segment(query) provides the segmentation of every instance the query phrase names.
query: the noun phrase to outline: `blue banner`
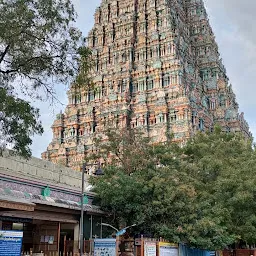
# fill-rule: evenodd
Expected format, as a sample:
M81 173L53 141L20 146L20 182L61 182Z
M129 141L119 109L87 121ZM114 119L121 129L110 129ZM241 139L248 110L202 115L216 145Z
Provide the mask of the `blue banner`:
M21 254L22 242L23 236L23 232L19 231L0 231L0 256L20 256Z
M190 248L188 246L181 244L179 246L179 255L182 256L208 256L215 255L215 252L211 251L203 250L202 249Z

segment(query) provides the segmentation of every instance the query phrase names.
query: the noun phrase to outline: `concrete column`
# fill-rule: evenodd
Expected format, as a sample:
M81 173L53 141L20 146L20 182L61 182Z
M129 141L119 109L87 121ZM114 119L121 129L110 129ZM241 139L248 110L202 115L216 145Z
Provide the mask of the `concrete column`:
M75 223L74 230L74 254L78 253L79 251L79 242L80 226L78 222L76 225Z

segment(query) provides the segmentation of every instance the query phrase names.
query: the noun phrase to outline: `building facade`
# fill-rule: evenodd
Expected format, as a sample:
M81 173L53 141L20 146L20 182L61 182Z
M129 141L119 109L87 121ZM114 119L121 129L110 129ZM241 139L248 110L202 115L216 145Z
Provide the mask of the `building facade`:
M81 174L69 168L57 166L50 162L35 158L28 160L13 155L8 150L0 156L0 230L19 230L23 232L22 255L79 255L79 244L81 209ZM92 204L94 194L90 192L86 192L84 198L84 239L88 240L94 237L102 237L102 229L100 224L105 214L96 206ZM84 187L88 187L87 179Z
M246 138L251 136L248 125L244 119L244 115L239 113L237 102L218 51L218 47L206 13L203 0L103 0L100 7L95 10L95 24L88 36L88 46L92 49L95 60L95 69L93 73L95 88L91 90L79 90L71 85L68 95L69 102L64 113L59 114L52 127L53 131L53 139L42 157L53 162L59 163L80 171L82 162L88 151L93 151L93 135L102 133L107 125L118 128L133 127L141 130L156 143L165 142L173 135L173 140L181 144L198 131L212 130L215 124L220 124L224 131L241 132Z

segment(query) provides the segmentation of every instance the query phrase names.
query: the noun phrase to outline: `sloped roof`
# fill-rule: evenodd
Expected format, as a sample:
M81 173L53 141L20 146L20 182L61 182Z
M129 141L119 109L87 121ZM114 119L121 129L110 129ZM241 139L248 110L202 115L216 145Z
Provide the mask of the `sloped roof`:
M26 192L8 189L0 188L0 201L2 197L3 198L8 198L8 200L19 203L34 204L38 204L52 206L62 208L77 210L81 210L81 206L80 202L76 202L52 197L49 196L49 197L41 195L35 195ZM104 213L98 206L86 204L84 206L84 211L88 213L95 214L104 214Z

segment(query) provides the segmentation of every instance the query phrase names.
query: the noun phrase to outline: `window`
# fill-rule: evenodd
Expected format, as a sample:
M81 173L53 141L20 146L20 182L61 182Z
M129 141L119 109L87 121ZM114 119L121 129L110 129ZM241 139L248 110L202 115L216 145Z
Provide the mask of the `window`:
M102 97L106 96L107 92L105 86L103 84L101 91L101 95Z
M119 7L119 2L118 0L116 4L117 8L117 11L116 14L118 18L120 12Z
M148 88L146 89L150 90L154 88L154 83L153 79L149 79L148 82Z
M171 85L170 84L170 76L168 75L169 76L165 76L164 79L164 84L163 82L164 87Z
M112 26L112 39L114 42L116 33L115 27L115 23L113 23Z
M126 53L123 53L122 56L122 61L125 62L127 61L127 58Z
M173 84L173 85L177 84L177 75L172 75L171 80L171 84Z
M161 56L165 56L166 52L165 45L162 45L161 48Z
M174 115L171 116L171 122L172 122L176 121L177 117L175 113Z
M170 113L170 118L171 122L172 122L176 121L177 117L175 109L174 111L173 109Z
M102 43L104 47L106 43L106 35L105 28L103 25L103 30Z
M125 92L126 90L126 82L127 81L123 80L121 86L121 92Z
M192 118L191 122L192 120L192 125L195 125L196 116L196 112L194 110L192 113Z
M201 77L203 81L209 80L208 79L209 77L208 72L209 71L202 71L201 73Z
M159 123L160 123L164 122L164 118L163 114L159 114Z
M220 107L225 106L226 106L226 100L224 95L221 95L219 99L219 106L222 106Z
M210 109L215 109L216 105L216 101L215 98L211 98L209 101Z
M134 93L138 91L138 84L136 83L134 83L132 87L132 89Z
M98 44L98 38L96 36L94 39L94 46L97 46Z
M111 11L111 7L109 3L108 5L108 18L107 16L108 21L110 21Z
M160 18L158 18L157 22L157 26L160 27L162 27L162 19Z
M81 96L82 95L78 94L76 95L75 96L75 104L79 104L81 101Z
M139 84L138 90L140 91L144 91L145 89L145 82L144 81L140 81Z
M153 56L153 51L154 50L150 49L150 58L154 57Z
M75 135L75 128L73 127L70 131L71 138L72 137L76 136Z
M88 100L89 102L94 100L95 96L94 98L94 91L90 91L88 94Z
M199 128L202 132L204 129L204 120L201 118L200 117L199 124Z
M94 35L93 34L92 43L93 47L97 46L96 45L96 39Z

